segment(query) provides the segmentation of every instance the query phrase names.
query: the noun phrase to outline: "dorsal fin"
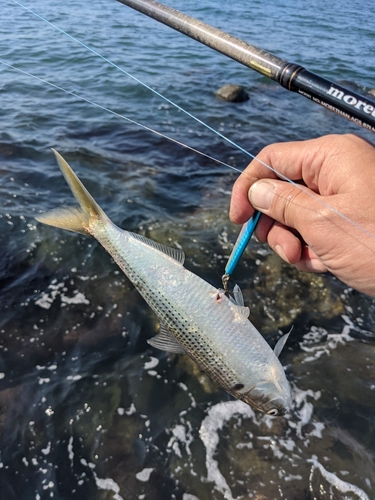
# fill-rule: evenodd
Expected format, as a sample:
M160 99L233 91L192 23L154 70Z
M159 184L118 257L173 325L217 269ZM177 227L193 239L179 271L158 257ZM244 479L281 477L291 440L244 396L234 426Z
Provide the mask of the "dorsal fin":
M175 260L183 265L185 259L185 255L183 251L179 249L167 246L159 243L153 240L149 239L142 235L135 233L130 233L132 236L145 244L162 252Z
M160 332L156 336L152 338L147 340L150 345L158 349L180 354L186 354L186 351L180 343L169 330L165 325L161 324L160 327Z

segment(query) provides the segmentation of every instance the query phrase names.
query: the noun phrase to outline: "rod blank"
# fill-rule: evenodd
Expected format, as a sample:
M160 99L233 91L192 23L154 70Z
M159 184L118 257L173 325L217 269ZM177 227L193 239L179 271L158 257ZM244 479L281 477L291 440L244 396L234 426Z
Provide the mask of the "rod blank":
M268 52L247 43L233 36L179 11L153 0L117 0L120 2L214 49L277 82L289 91L296 92L371 131L375 133L375 102L366 97L362 96L317 75L294 63L288 62Z

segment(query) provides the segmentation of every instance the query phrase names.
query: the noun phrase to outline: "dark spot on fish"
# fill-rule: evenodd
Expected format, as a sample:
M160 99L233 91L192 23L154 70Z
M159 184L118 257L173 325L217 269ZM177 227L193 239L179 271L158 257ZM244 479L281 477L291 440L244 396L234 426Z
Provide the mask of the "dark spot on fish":
M244 388L244 384L239 383L237 384L232 388L235 390L240 390Z

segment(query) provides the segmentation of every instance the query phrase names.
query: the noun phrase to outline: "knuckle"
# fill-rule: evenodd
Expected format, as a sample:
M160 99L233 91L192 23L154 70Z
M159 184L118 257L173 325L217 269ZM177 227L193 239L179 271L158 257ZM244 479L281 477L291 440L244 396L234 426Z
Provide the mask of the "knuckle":
M290 227L296 228L296 224L298 226L299 212L304 206L301 199L304 194L302 190L300 190L293 186L287 187L289 188L284 188L282 193L276 193L275 200L275 214L278 221Z

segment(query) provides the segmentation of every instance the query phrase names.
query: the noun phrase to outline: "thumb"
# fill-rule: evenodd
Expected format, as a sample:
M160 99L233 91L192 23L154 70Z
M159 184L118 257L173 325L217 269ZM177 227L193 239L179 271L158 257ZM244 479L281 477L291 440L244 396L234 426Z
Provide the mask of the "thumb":
M262 179L257 181L250 187L248 195L251 205L258 210L284 225L295 229L301 234L305 233L307 225L317 220L317 213L322 209L321 205L315 197L320 196L315 193L311 196L312 192L306 187L298 187L285 181L270 179Z

